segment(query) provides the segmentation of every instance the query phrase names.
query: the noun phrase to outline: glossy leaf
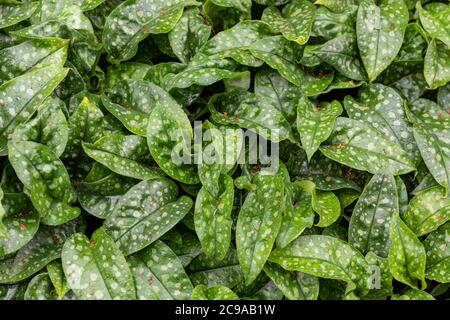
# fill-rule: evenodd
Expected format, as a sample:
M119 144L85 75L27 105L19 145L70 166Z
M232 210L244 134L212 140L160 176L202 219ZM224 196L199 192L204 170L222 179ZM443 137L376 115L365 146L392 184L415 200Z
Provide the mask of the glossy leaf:
M16 1L12 0L13 1L3 1L0 4L0 12L3 14L0 18L0 28L4 28L13 25L29 18L35 12L39 5L39 1L32 1L25 3L20 1Z

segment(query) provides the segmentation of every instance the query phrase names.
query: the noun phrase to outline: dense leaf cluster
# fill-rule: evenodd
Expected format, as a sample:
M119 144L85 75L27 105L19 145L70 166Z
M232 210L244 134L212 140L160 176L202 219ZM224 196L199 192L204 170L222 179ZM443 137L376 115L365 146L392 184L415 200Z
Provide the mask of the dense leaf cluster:
M0 298L10 299L418 299L445 297L450 281L450 11L449 1L381 0L0 0ZM271 142L271 162L242 162L238 160L256 151L241 129L246 129ZM226 156L227 161L193 161L199 157L196 121L202 121L200 149L211 151L211 156ZM175 161L174 154L184 150L183 161Z

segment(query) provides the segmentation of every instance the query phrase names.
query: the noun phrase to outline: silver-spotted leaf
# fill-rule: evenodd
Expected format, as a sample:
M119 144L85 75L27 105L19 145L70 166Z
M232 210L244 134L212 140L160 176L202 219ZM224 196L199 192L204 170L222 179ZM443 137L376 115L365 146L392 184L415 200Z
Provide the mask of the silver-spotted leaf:
M434 280L442 283L446 283L450 282L450 223L446 223L430 234L423 242L426 252L427 259L426 268L426 278Z
M424 75L430 89L436 89L446 84L450 81L450 48L445 44L439 40L433 39L429 44L425 57L424 66Z
M192 296L192 300L239 300L239 297L232 290L227 287L223 286L214 286L209 288L204 285L198 285L193 289Z
M4 28L18 23L29 18L36 10L39 6L40 2L38 1L32 1L24 3L24 2L12 0L4 1L0 4L0 11L2 14L0 17L0 28Z

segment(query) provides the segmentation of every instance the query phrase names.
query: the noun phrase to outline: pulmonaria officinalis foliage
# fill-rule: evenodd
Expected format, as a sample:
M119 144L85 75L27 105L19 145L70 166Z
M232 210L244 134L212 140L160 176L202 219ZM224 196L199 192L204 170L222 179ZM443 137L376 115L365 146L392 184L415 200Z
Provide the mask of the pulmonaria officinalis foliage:
M450 4L440 0L105 0L0 0L0 299L54 300L81 299L201 300L274 299L303 300L428 300L449 298L450 257Z

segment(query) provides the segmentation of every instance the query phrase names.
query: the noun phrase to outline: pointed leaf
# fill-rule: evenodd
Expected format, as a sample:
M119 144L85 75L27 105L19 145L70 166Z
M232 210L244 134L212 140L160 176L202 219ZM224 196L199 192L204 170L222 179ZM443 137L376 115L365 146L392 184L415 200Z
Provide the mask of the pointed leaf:
M446 223L430 234L423 242L426 252L427 257L426 278L437 281L442 283L446 283L450 282L450 223Z

